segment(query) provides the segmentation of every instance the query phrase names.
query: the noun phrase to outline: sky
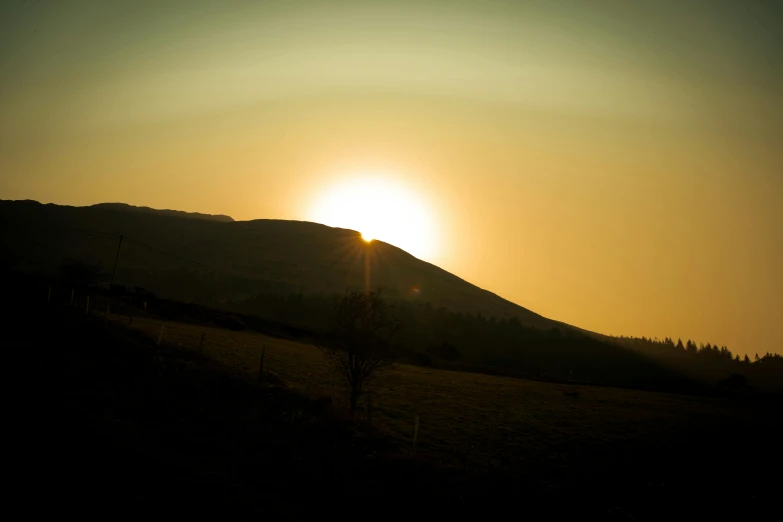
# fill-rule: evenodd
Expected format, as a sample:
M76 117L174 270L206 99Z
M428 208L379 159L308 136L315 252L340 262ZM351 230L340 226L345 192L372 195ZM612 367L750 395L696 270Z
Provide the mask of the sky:
M724 345L741 354L783 352L783 12L780 2L707 0L613 1L362 2L112 1L10 1L0 4L0 198L84 205L107 201L230 215L236 219L312 219L324 195L375 178L395 189L383 193L409 195L430 232L414 254L542 315L605 334L681 338ZM420 230L411 217L391 242L405 246L405 234Z

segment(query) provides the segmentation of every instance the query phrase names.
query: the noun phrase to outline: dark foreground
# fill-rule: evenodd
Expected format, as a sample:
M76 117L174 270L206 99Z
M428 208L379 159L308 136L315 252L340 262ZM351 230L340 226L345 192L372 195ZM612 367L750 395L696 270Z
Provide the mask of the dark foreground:
M494 472L471 473L451 468L438 468L411 458L383 439L370 440L324 406L287 390L253 382L191 352L165 346L155 348L153 340L68 307L24 305L12 300L2 313L4 349L24 355L17 372L23 383L25 437L21 472L24 497L30 499L26 513L109 519L143 516L297 519L316 517L333 520L445 517L461 519L490 516L539 519L567 517L613 520L707 519L761 519L779 510L777 502L781 484L781 408L775 400L748 399L748 408L758 409L757 423L742 426L727 424L722 430L624 457L608 467L602 480L578 481L582 470L577 469L556 488L546 487L520 469L512 478Z

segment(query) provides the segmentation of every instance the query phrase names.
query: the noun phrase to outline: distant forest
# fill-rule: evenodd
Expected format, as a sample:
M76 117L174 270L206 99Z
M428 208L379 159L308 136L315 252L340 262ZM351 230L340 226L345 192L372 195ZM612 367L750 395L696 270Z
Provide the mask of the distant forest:
M779 389L783 370L783 356L769 353L753 358L741 358L726 348L708 344L698 346L690 339L684 344L679 340L599 336L584 333L566 326L542 330L523 325L519 320L449 311L445 308L401 299L395 301L395 312L403 324L400 346L405 359L418 365L472 369L523 377L680 391L694 390L703 386L727 390ZM253 298L223 303L225 308L239 313L254 314L285 323L321 330L328 328L334 296L294 293L260 293Z
M710 343L697 345L690 338L684 345L680 338L676 343L668 337L661 340L657 338L649 339L644 336L640 338L620 336L611 338L626 347L641 351L654 351L662 356L671 357L686 356L702 363L719 363L723 364L732 363L745 366L755 363L772 365L779 364L783 356L767 352L761 357L756 353L753 361L747 354L742 359L738 354L734 354L725 346L711 345ZM742 366L734 366L738 369Z

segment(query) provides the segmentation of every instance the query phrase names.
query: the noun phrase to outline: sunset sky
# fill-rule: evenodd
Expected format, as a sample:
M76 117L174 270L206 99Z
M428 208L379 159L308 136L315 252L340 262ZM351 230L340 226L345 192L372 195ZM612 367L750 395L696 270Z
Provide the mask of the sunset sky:
M342 218L322 206L335 193L366 199L384 195L365 211L399 212L394 231L387 220L373 234L542 315L606 334L670 337L722 344L741 354L783 352L783 2L705 0L625 1L388 2L74 1L3 1L0 15L0 198L81 205L108 201L229 215L237 219L274 218L327 221ZM361 230L368 224L352 214L344 226Z

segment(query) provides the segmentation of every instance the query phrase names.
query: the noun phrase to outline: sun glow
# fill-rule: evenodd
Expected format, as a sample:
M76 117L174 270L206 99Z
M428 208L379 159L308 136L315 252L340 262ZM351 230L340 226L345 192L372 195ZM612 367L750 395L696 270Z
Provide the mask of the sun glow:
M435 237L433 221L425 205L416 192L409 190L387 179L357 177L329 188L317 199L310 212L310 219L330 226L353 229L359 231L363 240L368 243L378 240L392 244L422 259L429 259L435 252Z

